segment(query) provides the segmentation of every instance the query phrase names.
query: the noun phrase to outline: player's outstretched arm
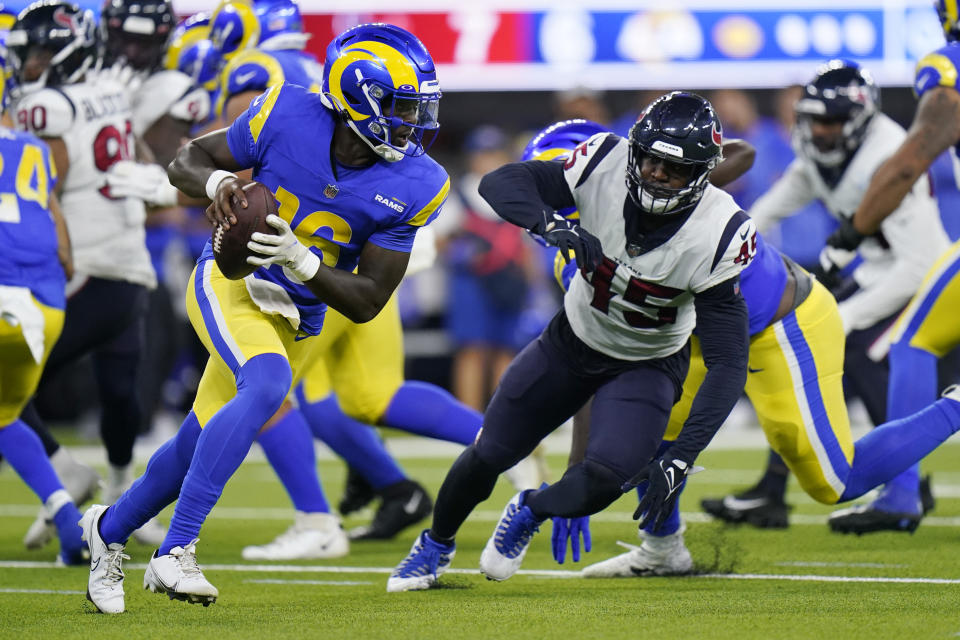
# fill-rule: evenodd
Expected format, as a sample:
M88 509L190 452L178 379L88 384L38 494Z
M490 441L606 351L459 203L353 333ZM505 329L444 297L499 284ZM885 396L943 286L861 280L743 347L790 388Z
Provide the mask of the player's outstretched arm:
M853 228L862 235L870 235L878 231L883 220L895 210L920 176L928 169L936 157L960 140L960 94L954 88L940 86L930 90L921 97L916 115L904 141L893 155L879 167L872 177L870 184L853 217Z
M753 145L744 140L732 138L724 141L722 148L723 160L711 173L709 179L714 186L722 187L732 182L744 174L753 166L756 155L756 150Z
M190 141L180 150L168 168L168 176L171 184L189 196L196 198L207 197L213 202L207 210L207 216L214 225L224 225L227 230L230 224L236 224L236 219L229 200L235 196L242 206L246 206L246 198L241 186L251 181L238 178L233 172L247 167L241 167L230 151L227 141L227 129L220 129Z

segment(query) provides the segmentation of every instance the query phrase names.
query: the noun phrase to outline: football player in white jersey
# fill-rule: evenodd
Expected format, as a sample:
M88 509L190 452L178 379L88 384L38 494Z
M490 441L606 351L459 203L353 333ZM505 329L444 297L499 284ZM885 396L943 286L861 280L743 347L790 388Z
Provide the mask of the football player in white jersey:
M544 520L553 516L576 517L595 513L613 502L625 488L641 485L647 489L638 512L645 524L660 525L669 512L685 477L740 395L747 376L747 309L739 291L739 272L753 259L755 226L728 194L709 184L709 174L721 159L722 129L710 103L695 94L674 92L653 102L625 138L599 133L580 145L565 163L532 161L507 165L484 177L479 190L500 216L541 236L547 243L575 253L581 272L564 297L564 306L540 337L525 349L508 368L486 412L481 433L452 466L438 494L432 527L422 533L388 580L387 591L429 589L449 566L455 550L454 535L474 507L489 496L499 474L532 451L539 441L576 412L592 395L591 430L583 462L569 468L560 480L544 489L519 492L508 504L480 558L481 571L490 579L506 580L518 569L533 534ZM697 320L708 372L680 437L663 455L655 458L672 407L679 395L689 362L689 337ZM580 210L579 226L554 212L571 207Z
M117 161L134 158L133 122L126 88L109 77L86 78L97 63L96 23L92 14L66 2L46 0L32 4L20 14L7 39L10 59L18 89L12 111L17 128L38 135L50 146L60 180L56 188L73 245L75 273L69 284L64 330L47 363L46 376L87 353L92 355L101 404L101 431L110 464L110 484L122 485L130 482L133 445L142 418L136 384L143 341L143 322L149 290L157 283L144 240L145 205L139 198L116 198L104 184L106 171ZM26 411L23 419L33 426L39 420L34 412Z
M821 67L795 107L798 116L795 137L797 157L782 176L748 211L762 231L817 198L834 216L843 222L856 210L876 169L893 153L907 134L902 127L878 110L879 93L868 72L855 63L834 59ZM863 401L875 426L910 414L921 407L903 411L887 404L888 368L871 349L920 286L923 276L949 244L927 177L923 175L878 232L860 244L861 263L852 270L852 279L834 288L846 336L844 380ZM704 499L702 506L711 514L727 521L750 522L759 526L788 526L784 499L788 467L773 453L765 475L757 485L732 497ZM888 483L872 509L887 514L885 529L914 530L924 512L920 499L918 467L914 467ZM828 280L840 281L839 273L856 254L827 246L820 259Z

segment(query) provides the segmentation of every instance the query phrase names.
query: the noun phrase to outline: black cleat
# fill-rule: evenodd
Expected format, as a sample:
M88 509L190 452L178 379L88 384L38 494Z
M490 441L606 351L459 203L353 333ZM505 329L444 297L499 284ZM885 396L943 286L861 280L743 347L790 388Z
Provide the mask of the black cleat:
M341 515L345 516L351 513L358 511L366 506L376 497L376 493L374 489L359 472L353 468L348 466L348 471L343 495L338 505L338 508Z
M759 487L753 487L738 494L725 496L721 498L705 498L701 500L701 505L704 511L716 518L725 522L736 524L746 523L759 528L788 528L788 512L790 508L783 500L772 497Z
M919 488L922 509L924 516L935 508L936 502L931 489L931 476L927 475L920 480Z
M404 480L381 490L382 502L370 525L358 527L349 532L350 540L385 540L394 538L400 531L423 520L432 512L432 500L423 487L411 480Z
M882 531L902 531L912 533L917 529L923 516L920 514L883 511L875 508L872 504L859 505L833 512L828 519L828 524L831 530L838 533L853 533L860 535L867 533Z
M885 510L877 506L884 504L885 491L874 501L868 504L857 505L833 512L828 519L828 525L832 531L840 533L853 533L858 535L881 531L897 531L913 533L918 527L924 515L935 507L935 500L931 491L930 475L920 480L918 501L920 506L920 513Z

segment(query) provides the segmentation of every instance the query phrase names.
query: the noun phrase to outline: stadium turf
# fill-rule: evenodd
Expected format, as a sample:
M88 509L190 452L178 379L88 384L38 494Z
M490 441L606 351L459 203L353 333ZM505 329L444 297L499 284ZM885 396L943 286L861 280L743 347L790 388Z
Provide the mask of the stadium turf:
M54 547L33 553L22 548L21 539L34 514L33 498L7 467L0 474L0 638L160 638L270 638L535 638L573 640L592 638L950 638L960 632L960 443L936 451L923 467L932 474L937 507L915 534L880 533L858 538L830 533L823 521L832 508L815 504L792 483L787 501L794 505L791 528L783 532L723 527L699 514L699 499L750 484L765 457L764 451L707 451L700 460L709 470L693 478L681 504L688 521L687 541L700 573L697 577L582 580L567 572L622 551L615 541L637 542L630 516L635 502L627 496L592 521L593 550L578 564L557 565L550 556L550 524L535 539L522 568L531 572L502 583L488 582L475 572L480 551L512 489L503 481L462 530L453 569L470 572L444 575L443 588L420 593L386 594L388 570L404 557L418 529L409 529L395 541L355 543L349 556L338 560L282 563L280 567L262 567L240 560L243 545L264 543L289 526L292 510L273 474L263 463L247 463L230 483L202 532L198 558L209 579L220 589L220 600L208 608L174 601L142 590L143 566L151 550L132 542L128 547L127 614L102 616L85 600L86 568L53 568ZM406 460L403 465L435 494L450 459ZM320 469L333 502L341 495L342 465L323 462ZM364 523L370 513L347 519L347 528ZM561 471L561 457L550 459L553 471Z

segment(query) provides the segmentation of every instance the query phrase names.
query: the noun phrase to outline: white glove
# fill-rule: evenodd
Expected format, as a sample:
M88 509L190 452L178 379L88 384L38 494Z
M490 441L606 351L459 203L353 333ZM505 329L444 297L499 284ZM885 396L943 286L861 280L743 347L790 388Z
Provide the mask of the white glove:
M857 252L826 245L821 251L819 258L820 264L825 273L836 273L841 271L856 258Z
M319 269L321 264L320 258L299 241L287 222L276 215L267 215L266 223L278 230L278 234L253 233L247 245L248 249L265 257L250 256L246 259L248 263L257 266L267 266L273 264L279 264L287 269L302 282L312 279Z
M121 160L111 166L106 175L106 182L112 196L117 197L131 197L140 199L149 204L160 207L167 207L176 205L179 192L177 188L170 184L166 170L158 164L143 164L127 160Z

